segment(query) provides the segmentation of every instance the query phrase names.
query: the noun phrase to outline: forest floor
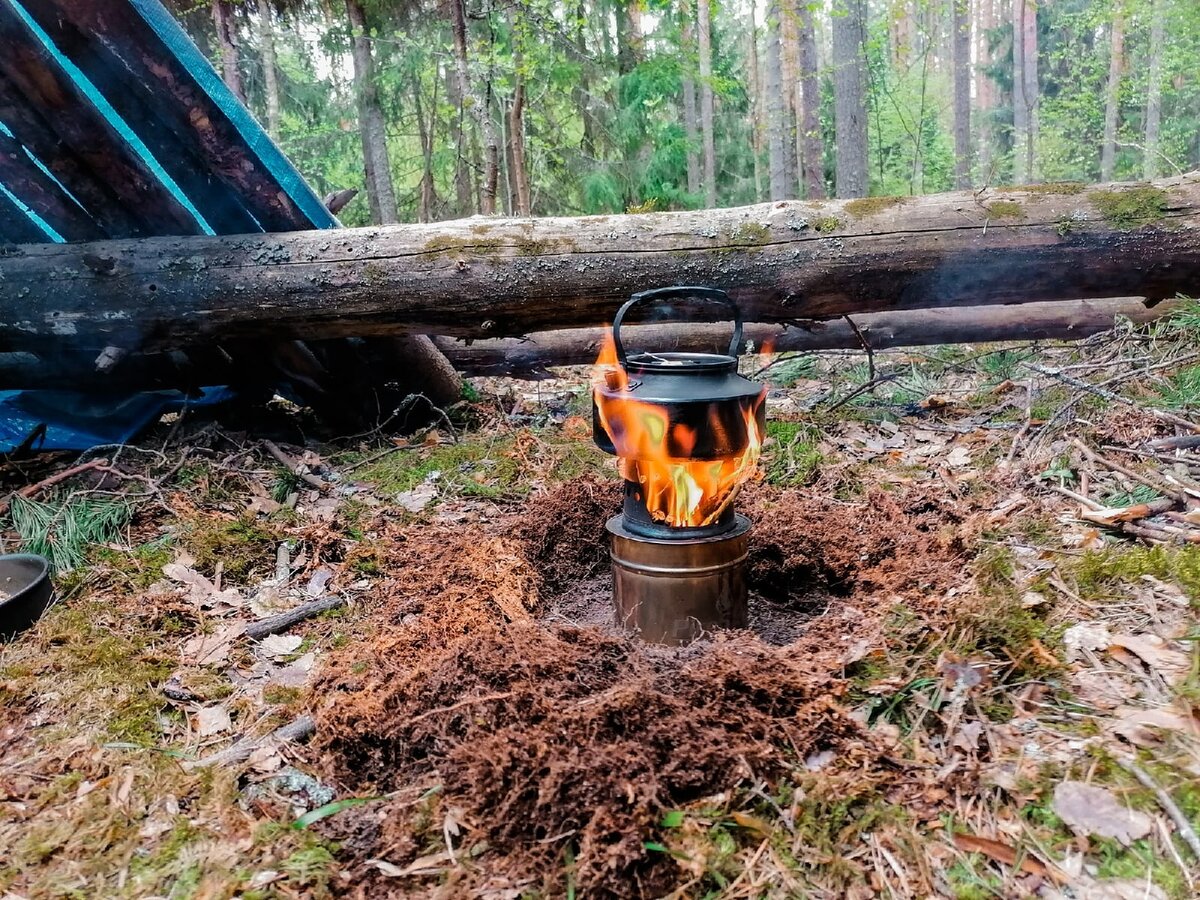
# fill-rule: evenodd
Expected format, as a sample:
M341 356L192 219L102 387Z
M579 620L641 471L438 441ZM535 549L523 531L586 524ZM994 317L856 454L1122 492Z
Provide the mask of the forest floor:
M173 422L134 446L8 462L3 483L13 491L93 457L107 460L30 496L12 496L5 541L53 556L60 600L32 629L0 649L0 887L3 897L909 897L1180 898L1196 896L1200 873L1200 455L1189 438L1200 429L1200 310L1190 308L1146 330L1122 329L1075 345L1017 345L782 357L746 365L772 385L762 479L745 490L741 507L755 522L750 563L751 627L674 649L640 644L612 627L603 525L620 503L614 464L591 444L585 371L538 384L479 379L446 418L407 441L378 432L328 444L305 441L306 416L281 404L252 424ZM267 636L255 632L268 617L326 597L322 612Z

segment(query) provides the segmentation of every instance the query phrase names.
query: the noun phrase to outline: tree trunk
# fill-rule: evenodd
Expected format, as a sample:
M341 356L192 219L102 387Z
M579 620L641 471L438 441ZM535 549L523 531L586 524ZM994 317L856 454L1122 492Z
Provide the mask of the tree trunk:
M509 132L508 137L511 160L510 178L512 183L516 215L531 216L531 195L525 153L525 127L524 123L525 87L524 57L521 47L524 36L522 31L523 25L517 25L513 12L509 10L508 18L513 44L514 84L512 103L509 112Z
M714 106L711 35L710 0L697 0L701 127L703 147L703 177L706 205L711 208L717 205L717 172L715 154L714 121Z
M404 332L500 337L563 327L605 324L629 293L674 282L728 287L750 321L786 321L879 311L1133 295L1159 299L1195 293L1200 261L1200 184L1182 177L1155 183L1157 193L1129 185L949 193L873 203L834 201L778 202L752 207L638 215L459 222L225 237L186 237L20 246L4 257L0 294L0 351L110 345L135 352L225 341L352 336ZM1113 193L1137 189L1111 224ZM112 260L101 274L84 259Z
M756 202L764 199L762 171L762 162L765 109L762 94L762 77L758 47L758 32L756 24L756 0L750 0L750 13L747 31L747 41L748 77L751 105L751 123L753 162L754 198Z
M789 179L786 164L785 144L786 140L786 110L783 91L782 72L780 0L768 0L767 13L767 26L768 32L765 81L768 148L768 167L770 200L787 200Z
M820 103L817 48L812 10L808 3L801 0L797 16L798 38L798 58L801 92L801 101L798 114L797 130L800 137L801 149L802 178L804 186L804 196L808 199L824 199L827 195L824 177L823 143L819 118Z
M977 149L980 176L985 185L993 182L993 133L992 118L996 104L994 83L988 71L994 62L990 46L990 31L995 28L995 0L975 0L976 26L975 30L977 61L975 72L977 121L976 128L978 142Z
M346 8L353 36L354 81L358 98L361 140L368 179L367 190L373 196L372 209L377 211L377 224L391 224L398 221L398 212L387 147L385 120L379 100L371 44L361 0L346 0Z
M435 93L432 105L435 112L431 115L427 125L421 98L421 85L419 73L414 72L411 77L414 112L418 126L418 133L422 155L422 176L419 189L418 222L432 222L435 197L435 185L433 173L433 147L437 102L436 93L437 79L434 80Z
M1165 9L1167 0L1152 0L1148 81L1144 133L1144 150L1143 175L1148 181L1157 178L1161 170L1160 147L1164 37L1165 31Z
M681 38L684 76L682 82L684 127L687 143L686 162L688 193L694 196L699 196L703 182L700 163L699 149L701 144L695 82L691 75L695 50L690 4L685 0L680 6L681 26Z
M472 214L476 208L473 197L474 193L472 182L471 168L468 161L471 155L471 134L466 122L466 107L458 69L448 70L446 74L447 100L452 110L449 129L451 142L456 149L454 171L456 214L463 217Z
M1037 9L1032 0L1013 0L1013 54L1014 182L1021 184L1035 179L1035 149L1037 141L1037 109L1039 96L1038 66Z
M212 0L212 15L217 40L221 56L221 78L242 104L246 101L240 70L240 57L236 32L236 26L229 0Z
M491 81L490 76L482 89L477 88L470 75L469 68L466 20L464 0L448 0L452 18L452 31L460 93L463 104L469 106L476 123L482 144L482 178L479 184L479 202L481 214L494 216L499 174L499 142L491 107Z
M787 198L800 197L799 187L802 179L799 146L797 91L799 87L798 40L796 17L798 0L780 0L780 34L781 76L783 93L785 156L784 164L787 175Z
M860 348L864 338L873 350L944 344L1045 340L1078 340L1112 329L1117 317L1144 324L1182 306L1179 300L1150 305L1141 298L1104 299L1030 303L1010 306L964 307L859 314L853 317L853 326L843 318L794 326L751 323L744 326L744 348L756 353L769 346L776 353ZM608 327L542 332L529 337L462 342L446 336L433 341L459 371L466 375L545 377L548 366L591 364L596 360L610 331ZM626 347L662 352L710 352L728 343L728 325L661 325L627 326L621 330ZM0 388L4 385L4 371L0 367Z
M274 14L269 3L263 3L259 12L260 40L268 134L275 140L279 140L281 116L281 104L276 55L273 19Z
M579 111L582 123L582 132L580 148L585 157L596 158L596 148L594 116L591 107L591 74L585 38L586 8L581 0L576 10L576 31L571 55L579 62L580 72L577 85L573 90L576 106Z
M951 0L953 9L952 18L955 172L955 185L958 190L971 188L971 122L970 118L971 46L971 17L970 0Z
M844 198L864 197L868 194L867 165L867 115L865 103L865 48L866 0L840 0L834 11L832 26L835 103L835 123L837 146L836 179L837 196Z
M1102 181L1111 181L1115 170L1116 142L1119 115L1120 87L1124 66L1124 42L1125 10L1122 4L1118 4L1111 27L1110 58L1108 78L1105 95L1105 114L1100 169Z
M1119 316L1143 324L1180 308L1185 301L1164 301L1154 306L1137 297L1019 304L1012 306L962 307L861 314L853 316L854 328L844 318L787 325L748 323L744 330L744 352L757 353L768 347L778 353L861 348L860 334L874 350L943 344L1041 340L1079 340L1110 329ZM130 357L98 380L92 353L48 355L47 360L30 353L0 353L0 389L77 389L81 383L100 384L109 391L192 389L215 380L223 383L236 380L238 373L227 357L214 354L192 358L178 352ZM592 364L611 330L605 326L544 332L522 338L464 341L446 336L434 337L433 344L456 370L465 376L507 376L545 378L549 366ZM626 326L621 330L627 347L657 351L708 352L728 345L728 325L672 324Z

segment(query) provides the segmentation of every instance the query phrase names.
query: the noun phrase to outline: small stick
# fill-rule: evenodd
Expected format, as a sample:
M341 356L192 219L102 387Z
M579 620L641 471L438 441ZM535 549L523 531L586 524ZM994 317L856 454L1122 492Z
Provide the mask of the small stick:
M455 711L464 707L480 703L496 701L506 699L513 696L513 691L488 694L480 696L467 698L445 707L429 710L407 720L410 725L436 715Z
M1138 780L1144 787L1153 792L1160 805L1172 820L1178 829L1180 836L1188 846L1196 860L1200 862L1200 839L1187 818L1166 791L1149 774L1130 758L1116 756L1117 762Z
M1072 444L1082 452L1093 462L1104 466L1127 477L1153 489L1177 502L1186 502L1186 495L1181 492L1174 490L1123 465L1099 455L1079 439L1073 439Z
M1027 363L1022 364L1048 377L1057 379L1084 391L1092 393L1106 400L1135 408L1163 421L1176 425L1194 433L1200 431L1200 425L1161 410L1144 407L1114 392L1058 371ZM1170 365L1176 365L1177 361L1172 361ZM1131 377L1142 373L1131 373Z
M277 548L276 559L276 580L281 586L290 580L291 570L290 550L288 541L282 541Z
M1106 509L1103 505L1094 501L1087 497L1056 484L1050 483L1046 486L1056 492L1076 501L1089 508L1096 511Z
M1200 434L1190 434L1152 440L1144 444L1148 450L1167 450L1190 449L1200 447Z
M302 471L299 463L292 459L273 442L266 439L263 443L264 449L290 472L311 486L322 491L328 490L329 486L328 482L307 471Z
M298 623L321 613L338 607L346 603L343 597L331 595L301 604L291 610L251 623L245 630L244 634L255 641L271 635L283 632Z
M734 487L729 494L716 510L702 521L702 525L706 526L720 519L721 515L728 509L740 493L745 484L745 480Z
M843 317L854 333L861 346L865 352L867 357L869 372L869 380L873 381L876 376L876 368L873 348L860 328L849 315L844 315Z
M197 769L240 763L248 759L255 750L274 742L285 743L300 743L313 735L316 729L315 721L311 715L304 715L262 737L254 738L244 737L229 747L202 759L185 761L182 765L185 770L190 771Z
M108 466L109 461L105 458L97 458L61 471L34 484L22 488L12 493L0 501L0 515L7 511L13 497L18 495L29 500L42 491L83 472L97 469Z

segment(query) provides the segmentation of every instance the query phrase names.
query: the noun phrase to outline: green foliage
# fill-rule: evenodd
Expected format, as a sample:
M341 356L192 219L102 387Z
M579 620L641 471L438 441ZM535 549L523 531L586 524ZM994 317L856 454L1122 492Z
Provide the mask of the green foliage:
M1166 193L1160 189L1146 185L1128 189L1107 191L1093 191L1089 196L1093 204L1109 224L1116 228L1126 230L1162 220L1166 207Z
M802 486L811 482L818 472L824 457L818 446L821 432L814 426L807 423L770 421L767 426L767 436L775 442L766 450L765 477L770 483L785 487Z
M88 547L116 540L122 528L131 518L131 507L119 501L71 495L49 500L44 502L14 495L11 502L10 511L14 528L20 537L22 550L46 556L55 572L69 571L83 563Z

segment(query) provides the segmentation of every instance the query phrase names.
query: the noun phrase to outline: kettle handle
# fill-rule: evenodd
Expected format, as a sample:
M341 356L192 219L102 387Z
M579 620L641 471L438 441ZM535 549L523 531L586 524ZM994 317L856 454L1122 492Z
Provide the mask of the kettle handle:
M647 290L633 294L630 299L623 304L615 315L612 326L612 335L617 357L621 366L625 367L627 362L625 349L620 336L620 328L629 309L640 302L670 299L683 299L701 297L722 303L731 311L734 324L734 329L729 346L728 355L735 358L739 356L742 342L743 324L740 309L727 292L720 289L704 286L688 286L681 285Z

